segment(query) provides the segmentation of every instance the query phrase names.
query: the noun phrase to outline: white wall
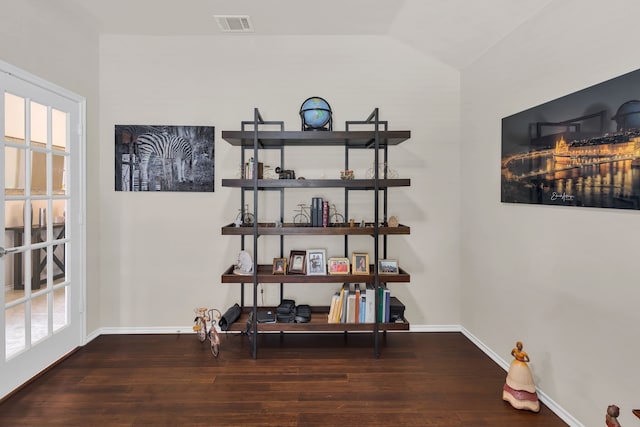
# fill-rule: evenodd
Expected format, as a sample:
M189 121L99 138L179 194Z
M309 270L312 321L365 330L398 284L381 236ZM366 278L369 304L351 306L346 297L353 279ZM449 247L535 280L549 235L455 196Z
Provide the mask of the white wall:
M640 343L638 337L640 289L637 285L638 212L608 209L500 204L501 118L640 68L637 52L637 17L640 13L640 4L630 1L588 2L573 0L554 1L534 19L521 27L462 72L462 260L462 324L507 361L516 340L522 340L532 360L531 365L538 387L586 426L603 425L607 405L614 403L621 407L620 424L632 425L638 421L630 412L637 405ZM630 99L639 99L638 88L629 88Z
M98 157L98 69L99 65L98 50L98 34L95 26L87 16L80 15L72 8L67 8L64 3L56 4L46 1L20 1L0 0L0 59L32 74L85 97L87 101L87 147L86 151L87 165L87 250L87 330L91 331L99 327L98 323L100 306L98 304L99 274L98 254L99 218L97 186L100 164Z
M189 326L193 307L205 305L224 309L239 300L239 285L220 284L221 273L235 262L240 246L239 238L221 235L221 226L233 222L239 206L239 190L221 187L221 179L237 177L241 153L221 139L221 130L240 130L240 121L253 119L253 108L258 106L265 120L283 120L287 130L300 130L298 111L303 100L312 95L327 98L333 109L334 130L343 130L345 120L363 120L376 106L391 128L412 130L412 140L390 150L390 166L412 180L412 187L391 190L390 212L412 227L412 235L391 237L389 254L412 274L411 285L397 284L392 289L407 306L407 316L413 324L459 324L459 73L386 37L254 37L241 35L220 37L159 37L101 36L101 40L100 171L101 222L101 327ZM115 124L215 125L215 193L123 193L114 191L114 128ZM287 149L287 167L308 178L338 177L343 164L343 149ZM337 286L319 285L286 286L286 295L301 303L327 305ZM287 238L285 251L315 247L327 247L330 255L340 255L342 238ZM287 191L285 219L291 221L294 205L317 195L327 197L341 206L342 196L323 189L312 191ZM262 255L258 262L269 263L277 255L277 238L261 238ZM373 219L368 198L360 197L351 211L356 218ZM354 158L356 176L363 177L373 160ZM265 288L265 304L277 304L277 285ZM373 252L370 238L354 239L354 246ZM268 212L274 212L275 201L263 196ZM272 221L275 216L258 218Z

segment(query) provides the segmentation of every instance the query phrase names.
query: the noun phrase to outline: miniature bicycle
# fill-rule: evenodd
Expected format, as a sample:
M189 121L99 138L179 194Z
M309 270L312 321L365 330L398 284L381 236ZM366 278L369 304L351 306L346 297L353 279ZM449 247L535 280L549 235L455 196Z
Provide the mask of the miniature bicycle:
M211 351L214 357L219 357L220 339L215 325L222 316L219 310L201 307L193 309L196 314L193 329L199 341L202 342L209 339L211 347ZM207 327L210 322L210 328ZM214 316L214 310L216 313Z
M239 209L239 211L238 215L237 215L234 223L238 226L243 224L246 225L252 225L254 221L254 216L250 211L249 213L248 204L245 204L245 206L243 209Z
M297 205L300 208L293 211L298 213L293 217L293 223L298 226L307 226L311 224L311 213L310 211L311 207L302 203ZM331 204L329 207L328 223L331 225L337 225L345 223L345 220L343 215L337 212L336 204Z

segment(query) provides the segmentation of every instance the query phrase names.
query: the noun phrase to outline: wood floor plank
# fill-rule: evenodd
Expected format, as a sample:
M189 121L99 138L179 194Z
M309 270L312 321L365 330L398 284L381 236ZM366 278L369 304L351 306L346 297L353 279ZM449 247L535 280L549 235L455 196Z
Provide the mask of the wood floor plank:
M25 426L41 425L54 426L337 426L493 426L545 427L566 426L564 422L543 405L539 414L516 410L502 400L502 387L507 374L460 333L402 333L381 334L381 358L375 358L372 349L372 336L367 334L267 334L259 336L258 360L250 358L251 344L246 336L223 334L220 358L213 358L206 344L199 343L193 335L114 335L100 336L0 404L0 425Z

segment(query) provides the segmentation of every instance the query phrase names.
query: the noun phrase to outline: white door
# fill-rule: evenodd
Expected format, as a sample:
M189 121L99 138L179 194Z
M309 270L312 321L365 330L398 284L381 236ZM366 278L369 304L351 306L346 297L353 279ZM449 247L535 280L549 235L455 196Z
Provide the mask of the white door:
M83 134L84 122L84 99L0 62L0 163L5 169L0 178L1 206L0 211L0 284L3 290L0 300L0 399L63 356L83 343L85 326L84 309L84 229L82 216L84 212Z

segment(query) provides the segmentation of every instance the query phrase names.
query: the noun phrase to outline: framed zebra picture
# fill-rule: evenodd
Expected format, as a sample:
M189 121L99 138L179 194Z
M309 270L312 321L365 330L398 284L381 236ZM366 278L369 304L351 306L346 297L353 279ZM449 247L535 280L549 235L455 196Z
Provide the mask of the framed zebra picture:
M158 191L181 192L214 192L214 126L169 126L147 125L115 125L115 191Z

